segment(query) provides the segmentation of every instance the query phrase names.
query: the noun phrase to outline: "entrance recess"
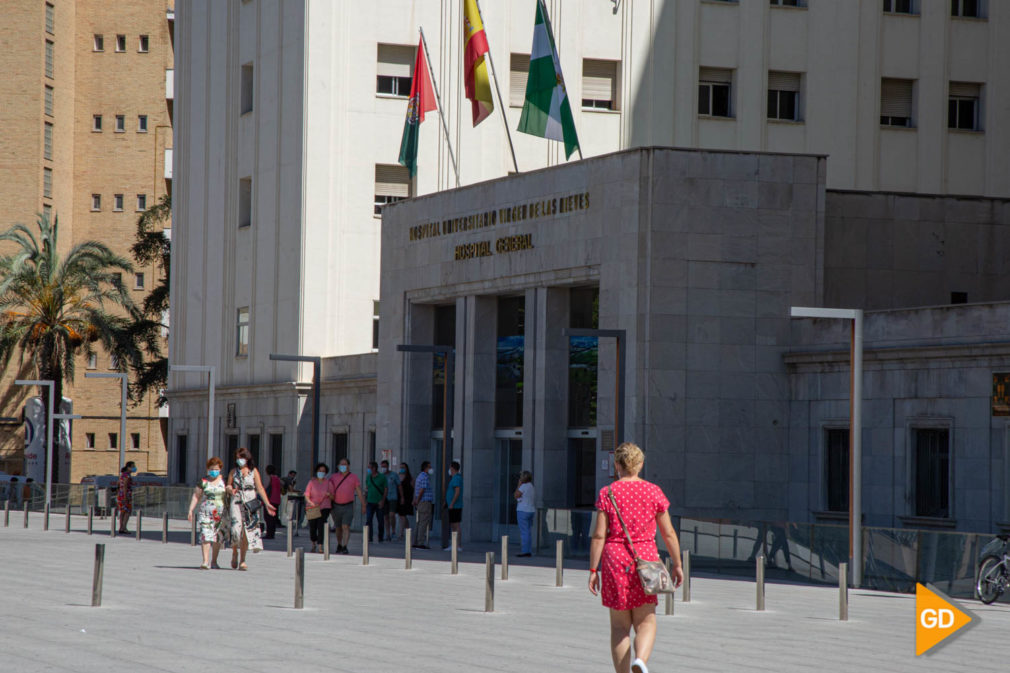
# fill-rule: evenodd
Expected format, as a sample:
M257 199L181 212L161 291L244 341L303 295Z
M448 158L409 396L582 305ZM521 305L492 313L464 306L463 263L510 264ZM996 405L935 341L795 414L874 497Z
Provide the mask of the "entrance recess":
M493 526L493 537L499 538L503 535L509 535L511 539L518 539L518 533L516 513L516 501L513 496L523 464L523 445L521 428L516 430L496 431L496 472L494 496L496 505Z

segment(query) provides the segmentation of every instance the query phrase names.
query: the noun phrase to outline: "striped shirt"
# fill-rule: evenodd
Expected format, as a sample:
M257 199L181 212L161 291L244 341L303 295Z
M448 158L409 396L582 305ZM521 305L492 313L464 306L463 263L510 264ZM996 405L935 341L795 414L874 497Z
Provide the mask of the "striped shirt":
M434 494L430 484L430 479L427 472L421 472L417 477L415 481L415 493L420 492L423 488L423 492L419 498L419 502L434 502Z

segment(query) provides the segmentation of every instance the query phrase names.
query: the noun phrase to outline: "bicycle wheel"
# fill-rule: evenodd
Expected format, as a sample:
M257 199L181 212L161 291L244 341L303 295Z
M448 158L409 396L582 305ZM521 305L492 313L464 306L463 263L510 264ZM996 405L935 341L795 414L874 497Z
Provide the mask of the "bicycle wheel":
M993 556L988 556L981 564L979 568L978 577L976 585L976 592L979 599L985 604L989 604L995 601L1002 592L1002 577L1005 571L1000 558Z

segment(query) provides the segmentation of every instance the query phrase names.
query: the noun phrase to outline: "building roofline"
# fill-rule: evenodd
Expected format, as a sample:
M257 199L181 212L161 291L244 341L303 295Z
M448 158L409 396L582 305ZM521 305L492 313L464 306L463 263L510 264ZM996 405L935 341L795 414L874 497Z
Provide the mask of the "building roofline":
M950 199L965 200L1010 202L1010 197L977 195L947 194L894 191L878 190L834 189L828 188L826 192L831 193L872 196L893 196L919 198Z

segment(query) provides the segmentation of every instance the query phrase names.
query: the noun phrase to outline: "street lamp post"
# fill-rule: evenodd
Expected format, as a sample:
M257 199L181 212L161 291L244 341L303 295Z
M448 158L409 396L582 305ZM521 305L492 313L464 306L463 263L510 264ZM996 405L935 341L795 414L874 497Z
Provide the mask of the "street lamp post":
M170 364L169 367L170 372L193 372L208 373L209 377L208 412L208 431L207 454L208 459L214 456L214 415L215 393L215 381L216 367L204 365L176 365Z
M120 379L121 385L121 405L120 422L119 445L119 469L121 470L125 464L125 450L127 399L128 373L102 373L88 372L84 374L86 378L99 378Z
M623 373L625 364L626 330L622 329L562 328L562 335L568 337L582 337L615 338L617 350L616 357L615 390L615 447L619 446L624 440L625 422L625 379Z
M791 307L791 318L815 318L851 320L850 353L850 439L849 464L850 468L849 481L849 540L852 574L852 585L857 588L861 585L862 575L862 539L861 532L862 516L861 493L861 418L863 363L863 311L859 309L848 309L805 307Z
M16 380L14 384L18 385L29 386L33 385L46 386L48 389L48 397L47 440L45 473L46 483L45 502L47 507L51 502L52 468L53 446L53 427L54 382L51 380Z
M448 442L452 432L454 417L454 364L455 350L453 346L437 345L424 345L402 344L396 347L397 351L421 353L444 354L446 359L444 367L445 383L443 390L443 434L441 463L436 472L436 507L440 497L444 505L444 478L447 471L448 459ZM450 538L447 508L441 506L441 539L443 548L448 547Z
M312 439L312 465L315 466L319 460L319 446L320 434L319 430L320 410L321 356L306 356L270 353L269 359L275 361L305 362L313 364L313 416Z

